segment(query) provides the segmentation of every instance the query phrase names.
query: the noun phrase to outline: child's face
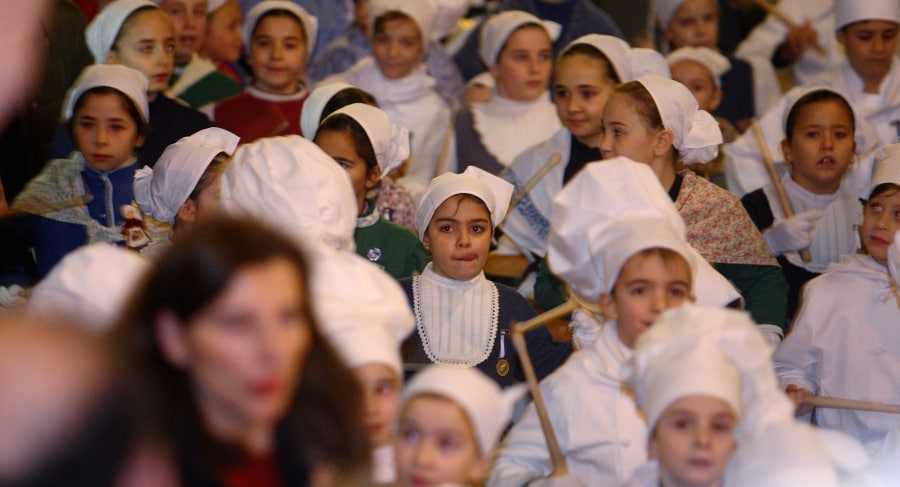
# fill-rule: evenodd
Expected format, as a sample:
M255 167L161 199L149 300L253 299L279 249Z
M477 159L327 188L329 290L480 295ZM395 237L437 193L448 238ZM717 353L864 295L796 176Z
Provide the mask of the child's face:
M604 109L602 119L602 137L600 147L603 158L608 159L619 156L624 156L638 162L649 164L653 162L655 157L654 146L657 142L657 131L652 130L637 111L628 95L620 94L613 94L607 102Z
M867 252L874 260L883 265L887 266L887 250L892 243L896 232L900 229L900 190L889 190L870 198L865 205L863 221L859 231L862 244Z
M434 213L423 238L423 243L431 252L433 260L433 269L438 275L462 281L471 280L481 273L485 265L492 237L492 228L489 211L483 203L473 198L457 195L444 201Z
M253 70L255 86L264 91L281 94L292 94L299 90L298 84L305 74L307 53L307 45L301 24L293 18L272 15L264 17L259 21L251 38L248 61Z
M353 139L349 133L343 131L325 130L320 130L316 133L315 142L323 151L334 159L348 174L361 211L367 192L375 186L379 179L379 172L377 168L368 169L366 163L356 151Z
M152 9L136 13L127 23L127 29L122 32L113 50L107 51L106 62L112 64L121 64L138 70L145 74L149 81L149 93L155 94L165 90L173 71L174 64L175 36L171 20L166 13L157 9Z
M133 154L135 147L140 146L144 139L138 135L138 126L126 108L122 95L89 93L84 95L85 99L78 111L73 116L73 133L76 145L89 166L99 171L111 171L124 165Z
M448 484L468 485L482 476L485 467L468 418L464 411L453 401L440 396L420 395L409 400L401 413L395 449L398 481L401 486L427 487Z
M563 58L557 63L553 86L553 97L559 118L563 125L571 131L573 135L586 145L593 147L598 145L604 107L614 87L614 83L605 74L606 67L604 61L581 54L574 54Z
M515 31L508 38L498 57L494 66L489 69L495 79L498 93L505 98L518 101L529 101L538 99L546 92L552 69L552 44L545 30L539 27L524 27Z
M871 20L854 23L836 33L837 39L843 44L849 63L858 74L865 80L871 79L882 80L889 72L897 42L898 24L892 22L880 20Z
M237 3L233 0L229 0L209 15L206 40L201 51L204 56L214 62L235 62L239 59L243 43L241 31L242 13Z
M717 49L718 25L718 14L715 0L684 0L671 19L665 33L673 49L689 46L694 47L706 47L712 49Z
M653 324L664 310L679 306L687 301L692 301L691 286L692 278L690 268L683 258L673 256L666 260L658 254L646 254L638 253L629 258L622 267L612 293L603 293L600 297L600 305L604 318L617 320L617 333L620 341L629 348L633 348L637 338Z
M401 387L400 380L396 372L386 365L373 363L360 366L353 369L353 373L360 384L364 395L364 421L367 433L372 447L377 448L388 445L394 441L394 425L398 413Z
M795 116L795 123L792 129L791 142L782 141L782 151L786 160L792 167L791 177L802 187L816 194L831 194L838 190L843 177L853 161L855 149L853 125L850 114L840 101L827 100L806 105L799 109Z
M657 422L653 435L648 445L650 457L658 459L660 466L660 477L663 485L719 485L728 461L736 446L732 434L737 418L729 405L721 399L709 396L694 395L680 398L669 405L662 414Z
M381 73L388 79L401 79L409 76L420 63L424 54L420 30L415 22L408 18L399 18L381 22L379 31L375 32L372 39L372 49L373 57Z
M207 24L207 0L163 0L159 6L170 15L173 21L175 34L175 62L179 64L185 64L189 62L192 56L203 44L205 40Z
M711 112L715 110L720 104L722 97L722 92L716 85L712 74L709 70L699 63L691 60L681 60L670 65L672 79L681 83L691 91L697 101L699 108Z

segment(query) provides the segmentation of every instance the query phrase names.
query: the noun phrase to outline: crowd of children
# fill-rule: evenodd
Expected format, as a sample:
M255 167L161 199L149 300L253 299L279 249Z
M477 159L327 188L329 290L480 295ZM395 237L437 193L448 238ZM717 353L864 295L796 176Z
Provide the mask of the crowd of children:
M768 15L732 53L719 48L720 1L657 0L650 3L645 44L629 45L611 17L587 0L495 1L474 10L468 0L353 0L344 38L323 35L318 2L298 0L111 0L90 20L83 37L94 58L67 92L50 162L8 202L0 184L0 238L29 250L17 267L0 269L0 426L0 461L0 485L376 486L558 486L892 485L900 475L900 255L900 1L840 0L767 2Z

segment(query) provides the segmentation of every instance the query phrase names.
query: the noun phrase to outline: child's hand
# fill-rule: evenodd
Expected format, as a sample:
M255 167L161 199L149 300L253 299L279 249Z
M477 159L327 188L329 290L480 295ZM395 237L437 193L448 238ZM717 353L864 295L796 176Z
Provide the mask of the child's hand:
M796 416L801 416L807 414L815 407L803 401L815 395L807 389L801 388L794 384L789 384L785 390L788 396L797 406L795 413Z
M784 65L791 64L804 54L808 50L817 46L817 33L808 20L807 22L801 25L797 25L788 31L785 39L777 51L778 61Z
M776 224L764 233L763 236L771 251L776 255L780 255L786 252L795 251L807 248L811 243L816 220L822 217L823 213L817 210L811 210L806 212L796 214L791 217Z

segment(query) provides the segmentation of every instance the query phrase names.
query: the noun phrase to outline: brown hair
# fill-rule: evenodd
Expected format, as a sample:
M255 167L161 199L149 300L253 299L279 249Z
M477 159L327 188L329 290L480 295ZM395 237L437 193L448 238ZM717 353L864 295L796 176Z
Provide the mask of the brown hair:
M230 160L230 156L224 152L219 152L212 160L206 168L188 198L191 200L196 201L201 193L213 184L218 177L220 177L226 166Z
M693 276L690 265L685 257L672 249L660 247L652 247L636 252L629 257L626 261L638 256L643 260L655 256L661 258L666 268L671 271L679 268L683 266L688 269L689 278L687 283L693 290ZM617 276L612 293L614 293L619 280L619 276Z
M350 116L344 113L340 113L330 116L321 123L317 131L317 134L324 132L322 131L345 133L350 137L357 155L365 162L366 166L367 172L372 170L378 167L377 160L373 146L368 135L362 126L354 119Z
M594 46L589 44L580 43L574 45L563 52L558 58L555 65L558 66L561 60L576 55L582 55L599 61L603 63L605 67L603 76L615 85L621 84L621 80L612 63L605 53ZM554 68L554 73L557 71Z

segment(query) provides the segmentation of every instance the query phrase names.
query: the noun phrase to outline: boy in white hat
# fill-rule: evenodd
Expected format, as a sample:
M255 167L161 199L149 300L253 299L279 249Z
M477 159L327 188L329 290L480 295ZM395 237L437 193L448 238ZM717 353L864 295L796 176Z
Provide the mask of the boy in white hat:
M404 390L396 442L398 485L403 487L418 486L467 486L480 485L496 443L512 416L514 403L521 395L522 389L518 387L502 390L492 381L475 370L435 364L426 368L414 376Z
M450 106L435 92L435 82L421 64L437 13L435 5L428 1L385 0L368 2L368 16L372 39L371 56L361 59L347 71L321 80L320 86L341 80L371 93L393 122L408 128L411 132L410 160L404 176L398 180L416 199L436 174L445 136L450 120Z
M900 345L895 325L900 322L900 303L887 268L888 253L900 224L900 151L889 145L881 150L864 209L863 223L859 228L859 236L865 254L846 254L842 261L829 267L824 274L808 283L804 291L799 312L791 332L776 352L774 358L780 383L798 405L797 415L808 414L813 408L802 401L812 395L829 396L893 404L900 403L900 367L895 352ZM900 419L895 415L861 411L819 408L814 411L816 423L821 427L838 429L854 436L871 449L881 441L890 429L900 425Z
M897 43L897 34L900 27L900 4L894 0L834 0L835 27L834 35L848 58L838 66L812 79L805 85L794 90L813 86L826 87L840 93L853 107L857 114L857 134L864 142L856 147L861 155L879 146L900 141L900 83L896 82L900 74L900 61L894 53ZM746 133L736 141L726 146L728 156L726 160L729 189L740 196L765 185L768 181L759 145L752 133ZM777 162L781 162L779 145L783 139L782 114L794 93L790 92L761 117L760 123L769 150ZM847 176L846 186L861 197L866 198L871 178L871 158L864 158Z

